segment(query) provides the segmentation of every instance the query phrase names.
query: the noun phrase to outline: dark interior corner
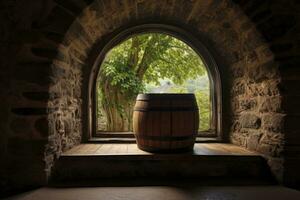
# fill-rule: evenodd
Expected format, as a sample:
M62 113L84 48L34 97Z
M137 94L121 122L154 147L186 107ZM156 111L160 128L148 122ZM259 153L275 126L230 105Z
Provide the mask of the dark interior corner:
M261 193L277 195L279 199L286 195L292 199L299 199L300 179L300 67L300 0L275 1L269 0L89 0L20 0L18 1L0 1L0 132L0 154L1 158L0 173L0 197L6 197L41 187L38 191L17 197L21 199L48 199L44 195L57 200L55 188L76 187L73 194L80 194L80 186L99 186L99 194L108 194L102 198L107 200L120 191L113 186L129 187L128 191L145 199L152 194L161 195L165 188L153 189L153 186L175 186L182 189L180 193L165 192L170 199L190 199L212 196L216 199L251 199L251 192L256 191L259 198ZM95 65L103 60L110 43L115 42L115 38L124 38L128 35L145 29L174 33L196 46L200 43L213 59L215 66L211 73L215 91L217 140L198 140L193 151L186 154L151 154L139 151L135 146L133 137L123 139L121 145L119 140L106 139L98 140L93 137L93 101L94 82L98 69ZM86 191L92 200L98 189L87 187ZM144 190L130 188L143 185L150 186ZM125 199L138 198L121 192ZM213 193L207 186L214 187L218 194ZM66 191L68 198L72 199L72 193ZM249 190L237 187L242 185L249 187ZM111 186L111 190L100 186ZM208 196L202 190L210 192Z

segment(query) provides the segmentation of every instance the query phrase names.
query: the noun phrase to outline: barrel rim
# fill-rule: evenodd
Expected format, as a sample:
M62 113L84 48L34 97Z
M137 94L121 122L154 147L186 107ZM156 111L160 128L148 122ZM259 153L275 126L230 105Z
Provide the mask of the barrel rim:
M144 151L146 151L152 153L163 153L172 154L176 153L193 152L194 150L194 143L192 144L191 145L179 148L167 148L163 147L159 148L145 145L137 144L138 148Z
M144 94L138 94L136 100L142 100L159 99L171 99L169 100L180 99L195 100L195 95L192 93L146 93Z

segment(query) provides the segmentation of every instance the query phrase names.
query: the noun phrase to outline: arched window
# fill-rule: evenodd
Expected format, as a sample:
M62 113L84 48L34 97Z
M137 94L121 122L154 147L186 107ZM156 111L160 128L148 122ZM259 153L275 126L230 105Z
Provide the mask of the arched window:
M199 131L199 136L207 136L211 137L218 136L220 129L220 91L219 75L215 63L206 48L197 40L167 26L159 27L148 26L140 27L134 30L128 30L118 35L106 45L94 66L97 72L94 78L93 96L94 100L91 112L93 112L93 136L109 135L111 133L130 133L132 130L132 116L135 99L138 93L194 93L196 97L199 109L200 122Z

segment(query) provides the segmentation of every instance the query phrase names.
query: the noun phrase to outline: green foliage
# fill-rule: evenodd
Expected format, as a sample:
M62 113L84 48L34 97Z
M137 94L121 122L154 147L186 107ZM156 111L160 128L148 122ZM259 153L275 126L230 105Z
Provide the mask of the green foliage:
M197 54L187 45L181 41L173 37L169 36L164 37L172 38L167 45L167 50L161 52L157 50L156 58L154 62L150 64L145 76L144 82L148 83L153 82L157 83L157 80L167 78L176 84L181 84L189 78L192 79L205 74L206 70L201 60Z
M170 78L175 84L180 84L189 78L195 78L206 73L206 70L202 61L194 50L185 43L167 34L149 33L147 34L138 35L125 41L112 49L106 57L102 67L105 75L110 77L112 81L112 85L116 85L127 91L132 90L133 93L139 88L142 92L143 87L136 87L141 83L136 80L135 76L139 68L146 64L147 66L142 78L144 83L148 83L153 82L159 84L158 79ZM138 51L138 59L134 66L129 66L128 62L130 55L134 51ZM132 48L133 40L137 40L139 44L137 48Z
M203 91L199 90L194 93L196 98L199 110L200 122L199 131L206 131L210 129L211 121L211 105L210 96L208 91Z
M111 85L116 87L120 89L118 90L123 93L128 95L128 99L133 97L139 93L144 90L144 88L141 80L138 79L134 70L134 69L130 68L127 63L128 55L128 51L125 50L128 49L128 43L126 42L120 45L112 50L107 56L100 70L101 76L101 78L109 81Z
M105 67L103 67L103 74L110 80L111 86L115 86L118 87L123 94L129 94L129 96L135 95L144 90L143 85L141 81L137 78L134 71L127 66L122 63L113 63L109 62L111 63L105 63Z
M98 114L102 116L106 116L105 111L100 109L109 106L119 108L128 107L135 98L137 94L147 91L146 88L153 88L159 85L161 80L168 79L178 87L172 92L191 92L195 93L200 108L201 130L209 129L211 110L209 96L209 92L200 91L197 87L197 82L192 82L201 76L207 76L205 67L201 59L194 50L185 43L178 39L166 34L150 33L133 36L111 49L101 66L98 78ZM122 109L116 109L118 113L123 116ZM125 99L124 101L120 101L120 98ZM127 118L131 117L129 113Z
M211 127L210 128L211 118L211 105L209 89L208 87L203 89L195 88L195 85L194 85L190 83L194 83L194 81L189 80L184 83L180 85L176 85L172 87L170 91L174 93L190 93L191 87L193 87L192 93L193 92L196 98L197 103L199 110L199 119L200 117L199 131L208 131Z

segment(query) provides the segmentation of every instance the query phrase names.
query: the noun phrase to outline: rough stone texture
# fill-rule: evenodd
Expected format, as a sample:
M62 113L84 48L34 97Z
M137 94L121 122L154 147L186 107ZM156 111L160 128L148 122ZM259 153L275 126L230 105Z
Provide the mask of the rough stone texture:
M244 46L242 50L244 56L232 66L233 83L231 90L232 125L230 138L232 142L263 154L270 160L277 158L278 162L269 162L274 172L278 179L282 179L283 170L282 163L283 136L281 136L283 128L283 121L284 114L274 114L283 112L282 105L282 101L279 87L280 79L278 65L274 60L274 55L269 49L262 37L258 36L254 37L253 33L249 32L253 27L248 24L243 26L243 30L246 31L244 41L250 40L248 45ZM243 68L243 70L238 70L238 68Z
M277 116L273 117L272 113L283 113L280 88L278 87L281 82L278 64L274 59L275 56L262 36L248 18L231 1L209 1L205 2L197 1L187 1L183 2L178 0L173 2L165 1L128 1L119 4L114 1L102 1L103 4L95 2L85 9L69 29L58 51L63 51L69 54L69 62L64 62L65 74L71 74L70 69L75 68L79 70L77 74L80 78L82 72L89 74L90 66L85 66L86 60L91 58L90 54L97 45L102 42L104 37L126 24L135 23L136 19L143 20L156 18L158 22L168 23L168 19L176 20L178 24L186 24L196 34L204 35L206 41L210 41L210 48L217 53L216 58L223 67L219 69L222 80L224 99L232 98L232 110L231 114L234 124L230 138L232 142L262 153L270 160L274 158L282 159L283 139L280 135L282 131L281 123L276 127L272 120L279 122ZM59 139L62 146L58 148L64 150L70 144L69 137L65 137L65 131L66 122L58 122L55 135L60 135ZM67 112L53 112L53 119L62 117ZM60 78L54 78L60 81L55 86L54 92L60 86L66 83ZM64 78L70 82L80 79L74 75ZM223 109L226 117L230 114L225 101ZM61 87L63 94L71 92L68 87ZM277 177L282 178L282 171L276 170ZM271 167L282 170L282 162L278 162L280 166ZM227 123L223 120L224 128L225 133ZM83 74L83 79L89 78ZM230 97L227 91L231 89ZM230 70L231 77L227 78ZM84 111L84 115L89 114ZM272 135L272 131L277 134Z
M242 128L259 129L261 125L261 119L258 117L252 114L244 114L246 115L241 115L240 119L239 120L240 123Z
M244 111L238 115L256 112L256 115L261 116L262 126L258 131L262 133L261 139L257 141L256 145L251 145L251 147L255 146L255 150L259 151L269 158L269 162L277 176L281 173L281 178L285 184L292 185L299 185L300 181L300 174L296 170L300 163L299 150L300 140L297 122L299 113L299 60L299 32L300 28L299 19L299 2L290 0L285 2L284 6L278 1L245 1L235 0L234 2L239 3L244 11L256 25L257 30L262 34L263 38L270 48L256 50L258 57L262 64L258 64L255 66L249 66L247 70L254 69L248 72L249 82L249 91L245 92L244 96L251 99L255 98L257 102L257 106ZM239 129L233 127L232 140L245 146L247 143L240 143L247 138L252 138L252 132L239 134ZM238 105L237 101L245 100L239 97L233 99L232 105ZM233 72L237 78L241 76L239 72Z
M28 186L45 184L51 171L51 167L61 152L79 143L88 134L82 127L87 114L83 108L87 77L91 63L87 62L93 49L111 33L124 25L133 24L142 20L156 20L162 23L175 22L193 32L202 35L214 54L219 65L223 86L223 112L224 136L234 143L259 152L265 155L275 175L289 185L299 185L300 180L299 165L300 156L299 99L300 92L299 43L299 16L300 6L298 1L292 0L285 1L283 6L281 1L254 1L234 0L234 3L228 0L219 1L213 0L204 1L162 0L126 0L122 1L110 0L95 1L81 0L74 1L50 0L41 1L33 0L0 1L0 62L0 95L1 99L0 110L0 155L6 162L0 169L1 188L5 190L12 186L17 188ZM23 148L22 143L34 147ZM225 126L231 123L231 128ZM227 105L231 102L231 108Z

